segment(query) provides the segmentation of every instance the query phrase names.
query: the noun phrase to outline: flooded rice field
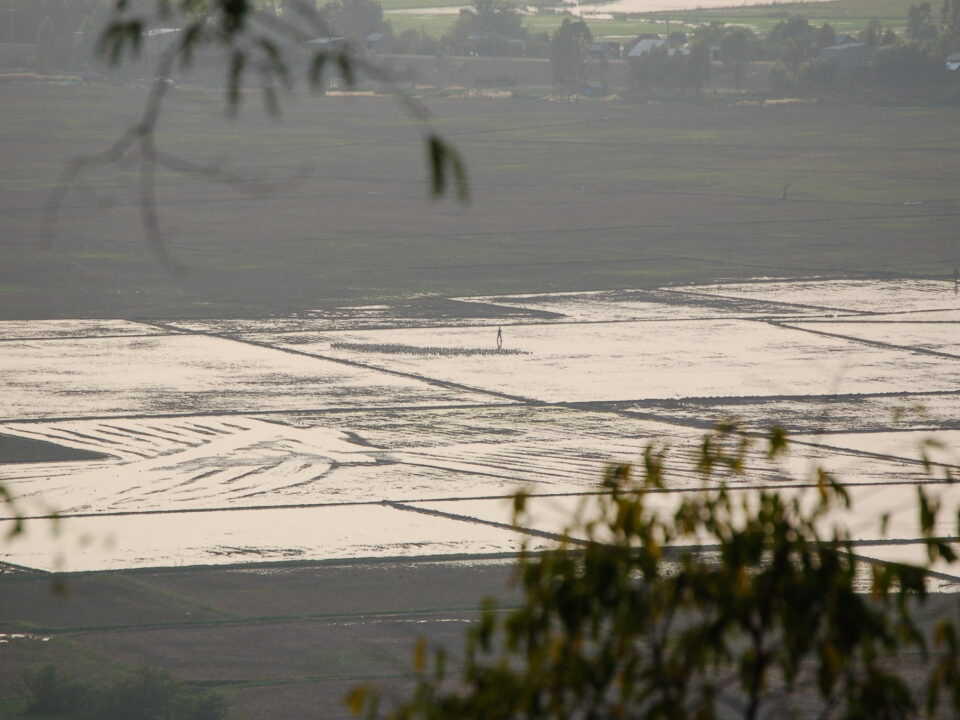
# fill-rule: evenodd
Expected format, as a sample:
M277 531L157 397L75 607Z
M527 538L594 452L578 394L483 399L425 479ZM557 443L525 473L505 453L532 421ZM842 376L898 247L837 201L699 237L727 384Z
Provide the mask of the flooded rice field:
M938 481L960 458L960 302L951 281L764 280L758 282L660 289L418 300L402 304L319 311L300 317L191 321L63 320L0 323L0 450L9 449L0 475L16 496L16 509L33 518L25 535L3 545L1 558L12 567L79 570L408 556L496 556L552 542L583 498L594 492L607 463L636 461L649 443L669 445L668 488L657 500L666 513L682 492L703 484L691 463L702 435L714 422L731 417L758 434L777 422L790 429L794 443L787 459L771 463L759 447L751 452L748 476L729 479L738 493L769 485L797 493L819 463L854 486L858 515L847 519L866 558L897 559L916 551L917 528L907 513L918 482ZM511 527L510 494L522 486L532 493L531 512L519 532ZM877 518L892 511L889 535L881 538ZM959 491L944 484L945 502L960 503ZM933 464L933 478L923 470L921 448ZM40 518L54 512L62 517L56 525Z

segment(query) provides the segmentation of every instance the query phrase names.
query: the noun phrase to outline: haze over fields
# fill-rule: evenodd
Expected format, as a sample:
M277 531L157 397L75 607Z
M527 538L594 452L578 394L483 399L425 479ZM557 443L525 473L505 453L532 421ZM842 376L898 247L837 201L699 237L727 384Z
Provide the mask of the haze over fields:
M757 437L779 423L792 434L792 454L778 462L752 449L747 476L727 478L738 498L764 486L801 494L819 463L849 482L861 513L847 518L860 556L878 562L920 558L919 530L905 510L923 481L952 508L960 499L942 477L960 467L960 300L957 293L960 131L954 110L915 106L566 102L553 99L427 96L434 126L463 156L470 174L470 203L430 197L421 128L392 98L364 93L294 98L278 119L263 118L256 92L245 92L241 116L225 120L220 90L173 87L157 139L162 150L245 179L227 182L163 168L155 183L160 229L180 273L159 263L144 234L139 170L132 166L91 166L54 208L50 200L70 159L104 149L137 118L147 87L14 79L0 84L0 379L0 475L28 519L26 535L0 544L0 714L19 705L17 669L54 661L87 679L102 680L147 663L223 689L246 718L342 717L342 691L362 678L401 688L413 639L422 632L456 650L483 594L512 597L503 585L518 550L551 546L610 462L637 462L650 442L671 446L662 512L704 481L692 465L704 431L731 416ZM512 527L509 496L521 487L531 492L530 513L521 528ZM47 572L68 571L69 600L50 596ZM960 574L943 563L933 589L956 592ZM875 521L890 513L886 536ZM57 534L44 518L60 515Z

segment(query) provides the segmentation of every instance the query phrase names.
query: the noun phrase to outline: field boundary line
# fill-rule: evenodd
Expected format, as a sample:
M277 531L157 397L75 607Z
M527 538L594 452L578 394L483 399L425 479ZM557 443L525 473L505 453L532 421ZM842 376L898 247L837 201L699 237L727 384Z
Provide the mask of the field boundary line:
M347 407L314 408L272 410L250 409L239 410L191 411L183 413L131 414L115 415L65 416L30 418L0 418L0 435L3 425L97 421L172 419L206 418L222 416L227 417L246 417L257 419L263 416L306 415L317 415L343 413L358 413L375 411L390 412L405 412L423 410L429 411L467 409L519 407L524 404L516 402L502 402L498 403L469 403L457 404L386 406L370 406L359 409L355 406ZM546 407L550 403L543 403Z
M107 339L122 339L129 338L133 339L152 338L163 338L172 335L181 335L186 334L181 330L152 333L113 334L105 335L88 335L47 336L27 337L0 337L0 343L25 342L42 342L62 340L67 341L94 340L95 341ZM0 326L4 322L8 321L0 321Z
M430 497L389 500L348 501L246 506L134 510L122 510L98 512L59 513L55 515L34 515L21 517L22 521L42 521L55 519L92 519L112 517L149 516L179 514L205 514L223 512L258 512L276 510L304 510L341 507L386 506L411 511L413 503L425 503L489 501L508 501L513 495L495 495ZM929 478L921 480L866 481L844 484L849 487L887 487L927 485L932 486L950 484L946 479ZM759 484L732 485L729 489L737 492L775 488L799 490L819 487L814 483L784 481ZM528 498L582 498L609 495L609 491L585 489L581 492L528 492ZM697 491L695 486L646 490L650 494L679 494ZM14 522L15 518L0 518L0 526L6 522ZM470 518L453 514L456 519ZM29 571L29 566L21 566Z
M565 540L578 545L588 545L586 541L564 536L559 534L516 525L478 518L471 516L449 513L438 510L423 508L392 501L384 501L382 504L398 510L408 511L455 521L484 525L541 538L560 542Z
M214 338L294 355L337 363L343 365L418 381L446 389L491 396L517 403L534 406L548 404L536 399L487 389L477 388L471 386L392 369L384 368L353 360L314 353L309 353L291 348L274 346L267 343L241 338L219 333L209 333L188 331L183 334ZM160 323L144 323L166 329L167 325Z
M768 324L790 330L794 330L835 339L842 339L883 349L907 351L951 360L960 360L960 355L915 346L899 345L882 341L873 340L824 331L790 325L789 323L798 321L787 321L769 320Z
M761 303L767 305L777 305L789 308L799 308L824 312L843 313L850 317L859 317L867 315L876 314L871 311L852 310L848 308L841 308L793 302L779 301L774 301L762 299L745 298L740 296L717 293L713 293L691 289L661 288L663 292L675 295L693 296L699 299L715 298L722 300L751 303Z

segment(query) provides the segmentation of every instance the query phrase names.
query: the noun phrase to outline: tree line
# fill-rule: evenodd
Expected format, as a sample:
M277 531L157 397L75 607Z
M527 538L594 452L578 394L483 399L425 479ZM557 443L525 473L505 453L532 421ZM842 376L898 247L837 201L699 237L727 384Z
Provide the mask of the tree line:
M905 26L895 29L873 20L852 36L841 35L828 23L816 26L800 15L784 18L763 35L745 27L713 22L688 32L671 32L665 43L630 61L626 90L628 97L641 98L664 94L697 94L721 75L727 89L742 90L754 63L766 62L767 90L774 95L906 89L914 96L949 93L957 81L944 62L949 55L960 50L960 0L945 0L938 11L927 1L910 6ZM351 39L360 47L366 38L378 33L390 37L389 51L399 54L456 55L518 55L549 58L557 86L568 95L579 93L590 79L604 84L608 60L593 57L591 32L585 22L567 16L555 33L530 33L516 7L505 0L473 0L471 7L463 8L449 30L438 38L412 29L395 36L378 0L311 0L310 4L326 22L325 33ZM99 32L109 21L113 4L107 0L0 0L0 39L36 46L36 64L45 69L76 68L89 64ZM870 64L852 68L822 58L821 51L842 41L863 43L870 49ZM270 13L287 21L298 22L304 0L274 0L251 9L251 13ZM130 5L152 6L152 0L131 0Z

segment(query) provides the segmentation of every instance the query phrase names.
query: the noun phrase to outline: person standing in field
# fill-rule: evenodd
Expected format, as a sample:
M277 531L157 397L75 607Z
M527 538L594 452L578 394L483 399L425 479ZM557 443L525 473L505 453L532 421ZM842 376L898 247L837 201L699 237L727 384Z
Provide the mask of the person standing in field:
M502 349L503 338L502 333L502 327L498 327L496 342L498 351Z

